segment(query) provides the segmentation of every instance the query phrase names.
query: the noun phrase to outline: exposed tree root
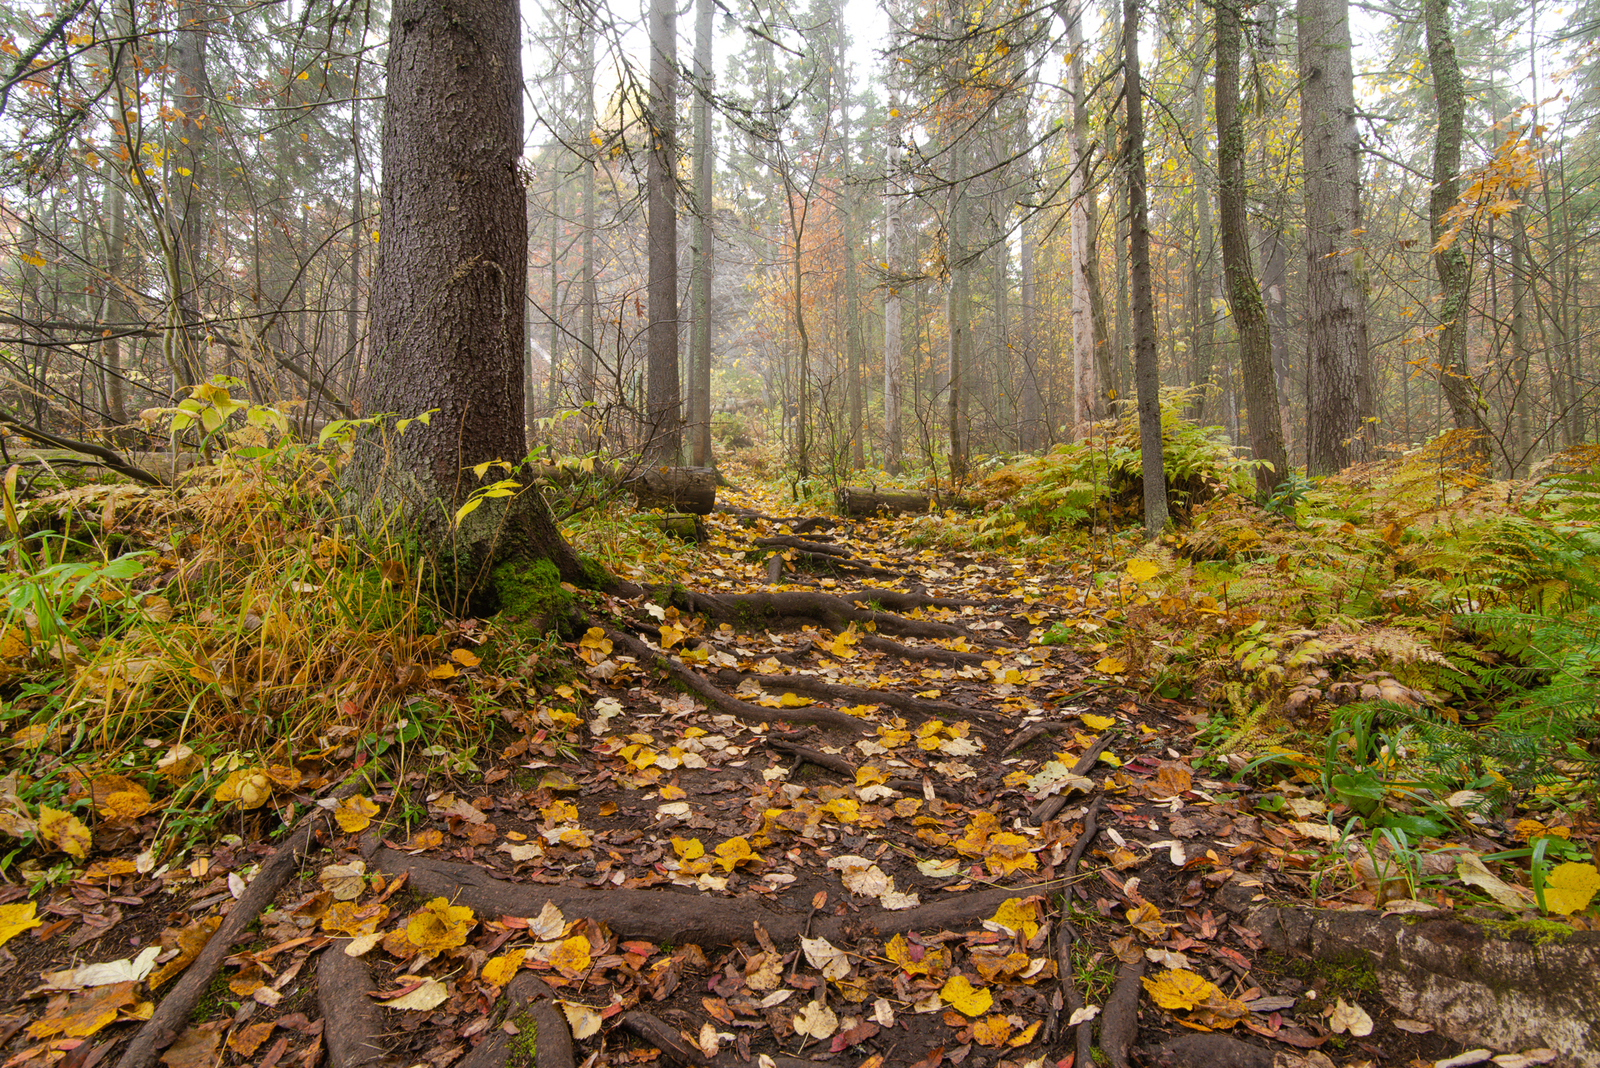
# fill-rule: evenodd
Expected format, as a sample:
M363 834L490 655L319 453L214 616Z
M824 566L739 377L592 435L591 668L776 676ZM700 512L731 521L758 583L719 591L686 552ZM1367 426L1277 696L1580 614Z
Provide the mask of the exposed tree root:
M720 898L691 892L645 889L595 888L508 882L475 865L412 856L384 845L370 850L369 868L395 878L405 873L411 886L425 897L448 895L456 903L470 905L481 915L536 916L549 901L571 916L601 921L620 937L711 946L750 940L757 923L776 941L801 937L807 925L807 915L740 898ZM866 909L852 915L815 917L810 923L812 934L837 942L925 930L942 930L988 918L1006 899L1047 893L1056 883L967 892L905 910Z
M330 810L315 806L258 871L208 942L156 1008L152 1016L136 1031L115 1068L151 1068L160 1054L185 1030L195 1009L234 943L246 932L296 870L302 858L314 848L315 836L325 826Z
M992 723L1001 718L988 710L943 701L922 698L896 691L884 691L835 683L809 675L762 675L743 676L772 691L798 691L859 704L879 704L903 710L925 718L939 717L978 720Z
M994 659L995 652L964 652L946 649L936 646L910 646L876 635L862 635L858 641L861 646L905 659L964 665L979 664L986 660Z
M1083 753L1073 767L1071 772L1080 776L1087 776L1101 755L1116 740L1116 731L1103 732L1093 745ZM1059 793L1044 799L1032 812L1030 818L1034 825L1041 826L1061 811L1067 798Z
M945 603L943 599L874 590L860 595L851 600L815 591L778 591L755 593L713 595L691 591L682 592L675 603L695 613L704 613L716 621L751 627L764 626L784 620L806 619L818 622L837 631L852 623L873 623L879 632L922 638L975 638L966 629L941 622L908 619L894 612L919 607L962 606L968 602ZM875 601L891 611L881 611L860 607L858 602Z
M779 739L768 738L762 740L768 747L796 758L796 769L802 763L809 763L821 768L835 772L853 782L856 777L856 768L841 757Z
M649 1045L660 1049L667 1058L679 1064L700 1068L744 1068L752 1062L740 1060L732 1051L720 1053L714 1057L709 1057L694 1044L688 1041L674 1028L650 1014L635 1011L622 1014L620 1025ZM812 1068L815 1061L778 1055L770 1058L776 1068Z
M374 988L368 966L364 960L345 954L345 940L336 940L318 956L317 975L318 1006L325 1021L323 1035L327 1050L329 1068L361 1068L384 1060L388 1053L380 1041L382 1031L382 1016L380 1008L371 998Z
M1207 1034L1189 1034L1177 1036L1156 1047L1143 1049L1143 1058L1147 1063L1164 1068L1273 1068L1276 1058L1272 1051L1249 1044L1221 1033L1214 1032Z
M1128 1054L1137 1038L1138 1030L1138 1006L1146 960L1141 953L1135 962L1121 964L1112 992L1101 1014L1100 1047L1107 1057L1112 1068L1129 1068Z
M715 687L700 674L673 660L668 654L652 649L634 636L618 629L605 628L615 647L621 648L644 664L649 664L676 679L715 709L752 725L779 721L826 726L844 730L857 735L865 733L866 726L864 722L843 712L810 706L798 708L771 708L741 700Z
M553 1002L554 991L533 973L521 972L508 986L497 1009L496 1026L492 1027L481 1042L460 1061L458 1068L506 1068L515 1049L532 1047L533 1055L531 1062L524 1056L518 1057L516 1068L573 1068L575 1058L571 1033L564 1015ZM517 1032L511 1035L504 1029L509 1023Z

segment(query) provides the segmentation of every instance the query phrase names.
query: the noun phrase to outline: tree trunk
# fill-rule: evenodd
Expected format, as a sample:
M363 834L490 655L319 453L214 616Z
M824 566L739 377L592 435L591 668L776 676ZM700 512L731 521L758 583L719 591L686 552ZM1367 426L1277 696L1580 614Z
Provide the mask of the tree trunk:
M1434 243L1433 258L1441 289L1440 300L1437 368L1440 384L1457 428L1473 435L1471 452L1483 465L1490 462L1487 404L1467 364L1466 346L1470 267L1460 241L1460 226L1452 228L1445 217L1459 200L1459 168L1465 118L1465 93L1450 24L1449 0L1424 0L1424 17L1435 101L1438 115L1433 160L1432 190L1430 197L1430 233Z
M1302 138L1305 162L1308 251L1308 466L1310 475L1330 474L1366 457L1367 429L1363 422L1371 410L1368 341L1364 289L1361 279L1359 169L1347 0L1298 0Z
M1246 208L1246 182L1244 168L1245 136L1238 104L1238 89L1241 36L1238 0L1212 0L1216 15L1215 105L1218 130L1219 212L1222 250L1229 303L1237 328L1252 451L1262 465L1256 471L1256 499L1264 505L1276 485L1288 476L1288 461L1282 436L1269 326L1261 294L1251 269Z
M1091 270L1090 211L1095 192L1088 188L1088 118L1083 79L1081 14L1074 14L1069 21L1069 44L1071 51L1068 74L1073 110L1069 162L1072 169L1069 178L1071 305L1074 372L1072 430L1075 439L1086 434L1091 424L1107 415L1104 402L1105 382L1100 378L1101 358L1094 327L1093 302L1090 291Z
M965 202L963 198L965 143L962 139L952 149L955 171L948 192L946 225L947 231L946 257L949 279L946 310L948 389L947 399L949 462L952 480L959 481L965 477L965 442L962 422L964 361L968 358L970 345L970 309L968 305L969 267L966 262L964 226Z
M1213 269L1213 224L1209 185L1204 52L1202 47L1193 65L1191 84L1192 124L1190 142L1190 162L1194 175L1194 203L1196 218L1195 246L1189 278L1190 337L1193 383L1198 388L1192 417L1199 423L1207 418L1213 374L1214 334L1212 317ZM1197 39L1203 43L1206 0L1198 0L1194 14ZM1224 404L1232 393L1231 380L1226 379L1220 393ZM1226 422L1234 422L1236 408L1230 404L1223 408Z
M1153 539L1162 533L1168 519L1159 397L1160 387L1149 248L1150 240L1146 190L1142 96L1138 48L1139 0L1124 0L1123 53L1124 87L1127 113L1124 158L1129 204L1131 285L1135 327L1135 376L1138 406L1146 538Z
M689 415L692 464L700 468L712 465L710 381L711 342L712 338L711 297L713 274L713 234L711 222L714 209L712 193L714 157L711 143L712 41L713 0L697 0L695 53L694 144L695 215L693 253L691 371Z
M886 274L884 304L884 425L885 469L891 474L899 474L903 464L902 408L903 404L901 271L902 249L901 123L898 118L898 96L892 83L889 92L889 147L884 201Z
M650 106L651 141L647 172L648 252L649 264L648 295L649 299L647 417L649 438L644 453L652 463L675 465L681 451L678 340L677 243L675 200L675 166L677 158L675 123L677 84L675 51L676 33L676 6L673 0L651 0L649 15L651 49Z
M582 316L580 324L580 368L579 399L585 406L585 445L592 452L600 449L601 419L592 406L596 400L597 366L598 362L596 260L595 252L596 214L596 162L590 155L582 161L583 224L581 278L582 292ZM585 136L595 136L595 42L598 27L579 25L579 35L582 58L579 77L580 109L583 115Z
M350 486L367 518L380 522L400 512L425 546L444 555L451 566L441 576L463 590L478 586L492 561L511 555L550 559L567 582L582 583L586 578L536 490L488 500L457 524L451 520L478 485L473 465L523 456L523 391L520 386L527 273L527 236L524 191L517 169L523 135L519 8L514 0L455 4L436 0L397 0L393 8L383 120L380 237L373 289L371 366L362 386L363 411L413 417L432 411L431 420L366 443L349 470Z

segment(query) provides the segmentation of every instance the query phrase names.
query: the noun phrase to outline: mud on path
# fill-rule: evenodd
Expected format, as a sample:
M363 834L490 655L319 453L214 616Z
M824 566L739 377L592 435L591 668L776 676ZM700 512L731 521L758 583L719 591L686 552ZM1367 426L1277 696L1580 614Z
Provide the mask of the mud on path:
M1265 901L1308 902L1327 847L1284 814L1258 811L1250 788L1206 776L1191 749L1199 710L1121 690L1084 655L1042 641L1056 621L1091 630L1116 612L1080 563L945 557L905 545L903 523L768 517L749 509L708 517L714 565L683 576L689 585L591 601L591 629L569 648L581 672L554 693L506 696L504 733L480 768L406 775L367 821L349 790L322 798L285 841L217 848L201 867L156 878L112 867L53 892L40 913L48 925L7 946L0 1031L11 1064L215 1065L413 1065L842 1064L855 1068L992 1068L1099 1063L1233 1064L1426 1063L1462 1049L1384 1010L1370 967L1319 967L1269 953L1246 913ZM36 991L42 971L133 957L166 930L155 973L78 991Z

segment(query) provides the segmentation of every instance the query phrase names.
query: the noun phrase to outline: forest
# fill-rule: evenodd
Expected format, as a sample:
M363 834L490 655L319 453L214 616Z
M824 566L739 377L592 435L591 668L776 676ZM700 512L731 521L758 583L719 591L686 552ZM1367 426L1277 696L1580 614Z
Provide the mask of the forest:
M1591 335L1598 14L1592 5L1425 0L1417 7L1331 0L878 0L877 4L526 0L11 0L0 9L0 1045L5 1067L788 1068L829 1061L855 1068L1442 1068L1600 1065L1600 450L1600 354Z

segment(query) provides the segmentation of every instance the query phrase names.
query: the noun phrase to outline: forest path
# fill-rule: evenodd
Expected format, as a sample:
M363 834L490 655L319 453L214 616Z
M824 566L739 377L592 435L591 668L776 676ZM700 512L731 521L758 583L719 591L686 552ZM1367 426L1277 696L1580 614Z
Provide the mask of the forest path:
M232 936L261 912L258 938L218 939L169 991L116 1063L121 1068L209 1064L356 1064L573 1067L661 1062L709 1068L788 1068L832 1059L855 1068L1028 1068L1089 1063L1091 1046L1112 1063L1326 1066L1322 1046L1349 1062L1424 1063L1461 1047L1393 1026L1366 970L1326 974L1267 952L1246 913L1266 900L1307 901L1333 861L1280 783L1270 812L1249 786L1209 778L1196 764L1196 709L1136 694L1094 668L1099 656L1041 642L1054 625L1106 629L1120 610L1090 561L947 556L908 544L918 521L769 517L774 503L746 497L746 508L707 517L709 539L685 585L590 600L590 629L569 647L580 669L550 693L507 693L499 711L514 739L477 768L404 775L370 825L316 808L260 872L225 921ZM55 1001L43 1022L65 1018L71 1001ZM214 895L191 903L197 918L218 904Z

